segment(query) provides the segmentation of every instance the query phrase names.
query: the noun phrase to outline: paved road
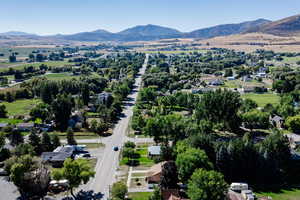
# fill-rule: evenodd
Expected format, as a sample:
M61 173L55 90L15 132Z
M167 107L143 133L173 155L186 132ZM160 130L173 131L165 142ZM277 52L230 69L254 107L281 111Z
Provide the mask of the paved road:
M129 96L130 101L124 103L126 104L123 112L124 116L116 125L114 128L112 136L110 136L108 141L105 142L105 148L102 159L98 159L98 161L95 169L96 173L95 178L87 184L87 189L92 190L96 192L102 192L104 195L104 199L107 199L109 194L109 186L113 184L116 180L115 176L119 161L119 156L120 152L113 151L113 147L116 146L121 147L126 139L126 132L129 122L130 118L133 113L133 106L136 101L137 94L141 86L142 78L141 76L145 73L146 68L148 61L148 55L147 55L143 66L140 70L139 75L136 79L135 85L137 89L131 94Z
M93 139L76 139L77 143L101 143L105 145L106 147L106 144L110 142L111 138L112 137L102 137L101 139L97 138ZM135 138L127 137L126 136L125 141L131 141L137 143L154 143L154 142L153 138L147 138L149 137L141 138ZM67 143L67 140L63 139L65 140L60 140L62 144L63 143Z

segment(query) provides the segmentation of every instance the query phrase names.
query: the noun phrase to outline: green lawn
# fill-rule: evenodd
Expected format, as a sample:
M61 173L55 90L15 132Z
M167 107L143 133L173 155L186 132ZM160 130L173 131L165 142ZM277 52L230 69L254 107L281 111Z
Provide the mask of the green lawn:
M259 197L263 197L268 196L272 197L273 200L299 200L300 198L300 189L293 189L289 190L281 190L280 192L276 193L269 192L261 193L257 193L258 198Z
M274 105L279 103L279 101L280 97L276 94L270 93L259 94L253 93L242 94L242 98L248 98L253 100L256 101L259 107L262 107L269 103Z
M99 139L99 136L94 133L90 132L74 132L74 136L76 140L85 139ZM49 134L54 134L58 135L60 139L66 139L66 134L68 133L64 132L52 132Z
M241 82L238 80L231 80L229 81L225 81L224 83L224 87L231 88L240 88L241 86Z
M148 200L152 193L150 192L138 192L134 193L129 193L129 195L128 195L131 200Z
M86 148L91 149L93 149L102 147L106 146L102 143L77 143L80 145L86 145Z
M14 125L22 122L22 120L18 119L3 118L0 118L0 123L6 123L13 124Z
M148 153L147 148L140 148L142 149L137 149L136 152L140 157L134 160L137 160L139 164L139 165L146 166L152 166L154 163L154 161L149 158L148 157ZM129 162L128 158L122 158L121 162L120 160L120 165L125 165Z
M23 100L17 100L13 102L9 103L7 102L1 103L1 105L5 105L8 112L8 116L23 115L28 115L31 109L36 105L42 101L39 99L25 99Z
M70 80L74 78L77 79L81 76L74 76L70 73L55 73L53 74L47 74L42 77L45 77L50 80L58 81L63 80Z

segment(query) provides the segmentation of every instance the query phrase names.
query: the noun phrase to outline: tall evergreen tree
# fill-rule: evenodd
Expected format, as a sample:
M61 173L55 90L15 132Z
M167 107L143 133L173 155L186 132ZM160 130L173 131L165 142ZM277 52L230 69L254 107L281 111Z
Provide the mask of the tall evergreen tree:
M67 143L70 145L76 145L77 143L74 137L74 133L72 129L70 128L68 128L67 133Z

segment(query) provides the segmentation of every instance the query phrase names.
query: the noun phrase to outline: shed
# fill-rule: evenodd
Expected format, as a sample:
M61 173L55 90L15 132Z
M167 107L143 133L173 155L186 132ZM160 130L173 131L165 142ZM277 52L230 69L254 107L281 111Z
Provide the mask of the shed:
M16 125L16 128L20 131L31 131L34 127L34 123L20 123Z
M151 146L149 147L148 148L148 156L151 157L157 157L161 155L161 146Z

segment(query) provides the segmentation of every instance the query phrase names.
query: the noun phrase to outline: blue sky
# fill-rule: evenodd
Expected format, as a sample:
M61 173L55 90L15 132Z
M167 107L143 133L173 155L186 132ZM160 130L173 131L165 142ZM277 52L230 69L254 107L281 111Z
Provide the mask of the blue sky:
M12 30L22 31L46 35L60 33L68 34L85 31L90 31L98 29L105 29L109 31L116 32L135 25L154 24L172 27L184 32L215 25L227 23L234 23L261 18L275 20L300 13L300 0L2 0L0 6L0 32L4 32Z

